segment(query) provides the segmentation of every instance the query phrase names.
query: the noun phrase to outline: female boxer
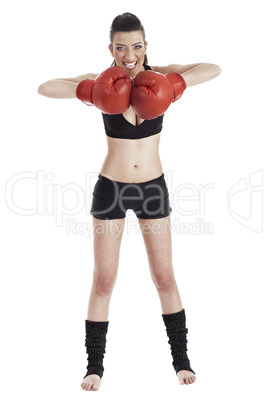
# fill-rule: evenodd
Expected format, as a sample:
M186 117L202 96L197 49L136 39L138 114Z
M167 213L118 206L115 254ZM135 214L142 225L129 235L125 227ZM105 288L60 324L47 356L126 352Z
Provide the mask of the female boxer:
M174 368L180 384L193 384L196 378L187 355L186 318L173 270L171 244L169 195L158 151L164 114L169 104L179 98L187 87L196 85L214 78L221 73L220 67L214 64L202 63L185 65L173 64L161 67L149 66L147 59L147 46L144 29L137 17L129 13L125 13L116 17L111 24L109 50L114 59L112 67L100 74L87 74L73 78L53 79L41 85L38 90L39 94L54 98L78 98L86 104L98 107L102 112L108 147L108 151L94 188L91 210L94 229L94 262L93 281L89 301L86 322L86 345L88 356L87 372L81 385L84 390L98 390L104 370L103 364L108 326L109 304L117 276L120 248L127 209L132 209L136 215L140 226L147 253L151 277L159 295L163 319L170 345Z

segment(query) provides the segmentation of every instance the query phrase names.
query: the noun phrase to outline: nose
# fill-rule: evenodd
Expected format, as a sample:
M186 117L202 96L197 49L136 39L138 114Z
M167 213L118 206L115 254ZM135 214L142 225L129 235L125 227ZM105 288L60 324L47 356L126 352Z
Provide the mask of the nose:
M126 52L125 57L126 55L126 59L129 61L132 61L134 57L134 51L131 49L127 49Z

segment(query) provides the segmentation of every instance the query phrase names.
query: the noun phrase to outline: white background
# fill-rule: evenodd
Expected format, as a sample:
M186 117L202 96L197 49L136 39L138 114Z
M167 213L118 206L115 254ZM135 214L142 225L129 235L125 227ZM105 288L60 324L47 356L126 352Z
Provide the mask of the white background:
M52 400L77 401L90 397L79 387L86 370L85 323L93 270L93 239L90 233L82 233L83 227L92 225L92 219L85 207L71 216L63 215L63 225L57 224L61 212L76 205L77 200L75 191L63 191L73 186L87 194L86 204L90 206L93 187L107 150L100 112L74 99L68 100L50 99L38 95L37 88L41 83L53 78L71 77L90 72L100 72L110 66L112 60L108 50L110 25L115 16L126 11L136 14L144 24L148 43L148 57L150 65L184 64L205 62L219 64L223 73L214 80L188 89L180 100L169 108L165 116L160 148L163 170L167 178L173 210L171 220L189 225L188 234L177 229L173 234L173 260L176 278L186 313L188 332L188 354L198 379L193 386L180 386L177 381L163 322L158 296L150 277L144 244L133 215L129 214L122 243L118 280L111 300L104 377L99 391L89 393L91 397L101 401L118 400L135 401L149 396L152 400L214 401L267 400L266 377L267 348L266 344L267 284L265 277L267 266L267 217L261 201L266 205L267 149L265 145L267 128L267 21L264 1L168 1L103 2L46 0L42 1L11 1L1 7L1 235L1 392L6 402L27 398L27 402ZM205 196L205 212L198 211L200 198L182 204L185 210L197 210L191 215L182 214L175 205L174 194L176 187L187 184L197 189L203 185L211 185ZM12 211L12 202L23 209L37 207L37 180L27 179L17 181L10 194L13 175L34 176L39 172L39 209L43 196L44 210L29 216ZM229 189L240 182L258 186L248 188L230 198ZM198 222L202 220L213 228L213 234L205 234ZM67 231L67 221L70 217L77 225L77 233ZM93 175L91 187L86 190L85 175ZM57 206L57 212L48 209Z

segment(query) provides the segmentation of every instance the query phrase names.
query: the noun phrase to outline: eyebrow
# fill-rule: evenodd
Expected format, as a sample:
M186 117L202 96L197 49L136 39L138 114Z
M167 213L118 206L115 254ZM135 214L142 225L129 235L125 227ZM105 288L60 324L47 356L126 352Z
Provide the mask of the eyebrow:
M142 44L142 42L139 42L132 44L132 46L139 44ZM114 44L117 45L126 46L126 45L119 43Z

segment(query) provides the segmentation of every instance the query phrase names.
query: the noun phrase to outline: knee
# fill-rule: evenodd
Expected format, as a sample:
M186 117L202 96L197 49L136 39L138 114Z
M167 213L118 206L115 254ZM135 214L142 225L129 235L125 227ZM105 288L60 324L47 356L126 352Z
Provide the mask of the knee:
M93 286L95 293L100 296L110 295L112 292L116 281L116 277L107 273L105 274L100 274L94 275Z
M159 290L166 290L166 291L170 290L176 286L176 282L175 279L174 274L169 272L163 271L164 272L157 273L153 275L152 274L152 279L158 291Z

